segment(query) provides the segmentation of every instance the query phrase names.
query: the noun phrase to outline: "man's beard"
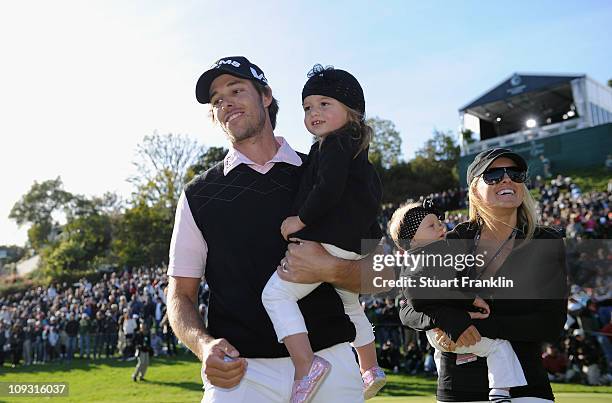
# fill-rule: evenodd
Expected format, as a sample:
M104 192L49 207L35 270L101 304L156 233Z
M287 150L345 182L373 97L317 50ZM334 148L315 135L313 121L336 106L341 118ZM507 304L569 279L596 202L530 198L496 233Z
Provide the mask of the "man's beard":
M259 112L255 118L255 121L250 124L245 128L237 131L232 132L224 126L223 129L226 134L229 138L232 143L236 143L247 139L259 135L263 129L265 125L265 115L266 111L263 106L263 104L260 100L258 111Z

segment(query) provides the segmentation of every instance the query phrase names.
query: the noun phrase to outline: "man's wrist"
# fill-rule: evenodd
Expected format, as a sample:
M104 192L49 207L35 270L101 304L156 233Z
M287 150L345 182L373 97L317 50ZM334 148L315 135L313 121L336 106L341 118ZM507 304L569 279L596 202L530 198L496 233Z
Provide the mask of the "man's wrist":
M197 342L197 347L200 351L199 350L199 354L196 353L202 360L204 353L207 348L208 344L209 344L215 340L214 337L211 336L207 334L203 334L198 337Z
M332 270L327 270L322 274L328 278L324 281L332 284L337 285L345 284L350 275L355 267L359 262L355 260L348 260L331 256L334 260L333 263Z

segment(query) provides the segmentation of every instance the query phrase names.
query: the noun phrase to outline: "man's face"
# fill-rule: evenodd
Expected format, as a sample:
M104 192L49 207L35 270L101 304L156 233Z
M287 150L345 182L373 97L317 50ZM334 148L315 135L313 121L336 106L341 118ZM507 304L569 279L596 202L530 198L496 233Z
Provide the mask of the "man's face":
M218 77L212 82L210 89L212 113L215 120L229 137L232 143L236 143L259 134L265 126L267 114L265 108L269 106L272 100L271 95L259 94L250 80L243 79L227 74Z

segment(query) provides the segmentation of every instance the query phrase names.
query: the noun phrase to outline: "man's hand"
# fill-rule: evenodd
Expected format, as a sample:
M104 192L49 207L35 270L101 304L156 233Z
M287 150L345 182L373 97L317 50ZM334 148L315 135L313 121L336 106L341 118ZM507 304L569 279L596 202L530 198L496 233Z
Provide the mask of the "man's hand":
M277 268L278 275L284 280L297 283L303 283L307 284L321 282L332 282L333 280L330 275L337 259L331 255L317 242L301 240L293 237L290 241L298 243L289 243L285 257L281 260L280 264Z
M481 336L480 334L474 325L472 325L466 329L457 340L456 345L458 347L467 347L471 346L475 344L481 340Z
M205 343L202 347L202 366L201 373L203 380L206 379L211 384L223 388L231 388L238 385L245 373L247 365L247 361L243 358L239 358L239 353L226 339L213 339ZM227 356L232 357L231 361L224 360Z
M298 216L290 216L285 219L281 225L281 233L285 240L288 240L288 236L301 230L306 226L301 220Z

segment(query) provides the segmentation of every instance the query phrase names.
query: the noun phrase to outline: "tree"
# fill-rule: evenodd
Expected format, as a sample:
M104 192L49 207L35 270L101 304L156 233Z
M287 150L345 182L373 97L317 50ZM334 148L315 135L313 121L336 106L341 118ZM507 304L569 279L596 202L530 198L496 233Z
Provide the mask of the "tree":
M173 211L150 206L142 200L126 211L118 220L114 226L112 246L112 254L119 264L132 267L145 265L150 267L160 265L168 260L168 253L173 225Z
M74 196L63 189L63 185L60 176L53 180L49 180L39 183L35 181L30 190L12 207L9 218L15 220L19 226L29 223L32 224L28 231L28 238L32 247L37 250L48 243L48 239L54 229L57 225L54 221L53 215L60 212L69 213L70 209L70 203L74 201Z
M434 130L433 137L425 142L424 146L416 152L416 158L411 161L412 169L422 175L429 178L434 192L442 191L459 186L457 168L460 156L460 148L456 142L452 132L445 132Z
M195 158L203 153L204 149L198 142L182 135L175 135L171 133L164 135L155 134L144 137L142 144L137 145L137 157L133 164L136 168L138 174L127 179L136 186L136 192L139 198L151 205L162 206L175 210L187 173L187 169L195 162Z
M209 147L197 160L194 165L190 166L187 173L186 178L187 182L197 175L206 171L224 159L228 152L228 149L221 147Z
M421 149L417 150L416 154L432 161L436 161L445 162L449 165L454 165L459 162L460 152L460 147L457 145L452 132L443 132L438 130L434 130L433 137L427 141Z
M61 234L56 242L43 249L42 255L47 273L55 278L65 276L76 270L91 268L95 259L106 255L109 249L111 240L111 225L109 217L95 212L73 219L63 226Z
M373 129L374 133L370 146L369 158L373 165L387 169L396 164L400 161L401 153L401 140L400 133L397 131L393 122L389 120L382 119L378 117L367 119L366 123Z
M463 129L461 132L461 136L465 143L470 144L475 142L476 141L473 137L474 132L472 130L468 129Z
M612 79L608 80L608 86L611 87L612 87Z
M39 183L35 181L30 189L13 207L8 217L15 220L18 225L22 225L26 223L38 223L47 221L51 221L53 213L63 209L66 204L73 198L72 194L63 190L63 186L60 176L53 180L49 180Z

